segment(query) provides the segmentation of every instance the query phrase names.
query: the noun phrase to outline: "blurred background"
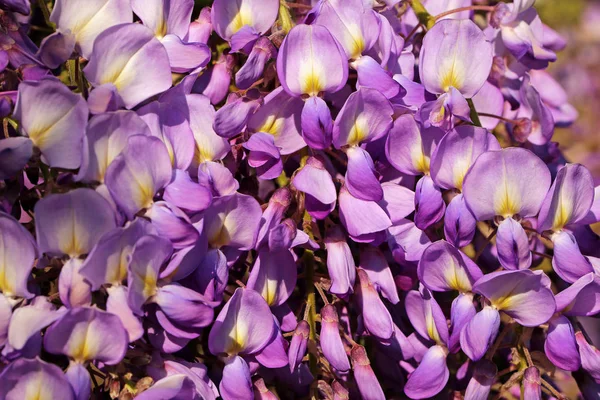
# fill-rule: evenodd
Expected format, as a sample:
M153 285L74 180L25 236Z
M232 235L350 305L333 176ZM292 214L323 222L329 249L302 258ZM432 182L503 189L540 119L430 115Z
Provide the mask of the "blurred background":
M575 106L579 113L579 117L573 125L567 128L556 128L554 140L558 142L568 161L581 163L590 169L594 176L596 185L600 185L600 0L537 0L535 5L543 21L566 38L568 43L566 48L558 54L558 61L550 66L549 71L561 84L565 88L571 104Z

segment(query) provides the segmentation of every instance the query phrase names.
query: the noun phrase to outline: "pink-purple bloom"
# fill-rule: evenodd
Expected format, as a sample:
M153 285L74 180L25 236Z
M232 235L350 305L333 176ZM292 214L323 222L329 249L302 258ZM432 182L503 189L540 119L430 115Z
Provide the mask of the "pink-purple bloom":
M567 42L542 22L531 0L504 2L461 0L364 1L360 0L216 0L207 3L190 0L0 0L0 114L4 121L0 150L0 400L120 398L153 399L389 399L524 397L530 399L594 396L600 386L600 359L594 318L600 313L600 240L590 226L600 221L600 189L587 165L571 163L554 135L555 127L571 125L578 116L562 86L546 69Z

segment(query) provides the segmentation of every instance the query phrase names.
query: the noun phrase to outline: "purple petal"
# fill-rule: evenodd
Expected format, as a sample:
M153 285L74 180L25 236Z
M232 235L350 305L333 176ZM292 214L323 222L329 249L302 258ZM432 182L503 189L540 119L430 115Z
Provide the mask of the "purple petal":
M102 284L109 283L115 285L120 285L127 276L127 271L128 259L135 244L142 236L149 234L156 234L156 231L148 221L144 219L137 218L124 228L116 228L105 233L98 241L92 250L86 258L80 272L91 285L93 290L98 290Z
M286 351L288 346L287 342L283 337L280 330L276 328L276 332L271 341L262 349L253 355L261 365L268 368L281 368L288 365L288 356Z
M567 316L592 316L600 312L600 277L592 272L590 272L577 280L573 284L557 294L555 297L557 306L557 310Z
M370 364L365 348L361 346L354 346L351 352L352 363L354 376L360 392L363 399L376 400L385 400L386 398L382 388Z
M13 117L20 122L20 128L31 140L36 147L40 149L45 160L52 167L71 169L78 168L81 164L83 141L88 114L88 107L83 97L70 91L68 87L53 79L45 79L37 82L27 81L19 85L19 94L17 98ZM46 106L52 104L51 109Z
M75 362L71 362L65 373L65 376L71 385L73 389L77 400L85 400L90 398L91 392L91 380L90 375L85 366L81 364Z
M474 361L478 361L484 356L488 349L495 339L498 333L500 325L500 316L497 310L492 307L486 306L480 311L469 321L461 332L460 337L460 344L461 348L470 359Z
M488 360L483 359L474 366L473 376L470 380L465 393L465 399L470 400L485 400L489 398L491 388L495 381L498 370L495 364Z
M415 225L420 229L424 230L440 221L444 214L446 206L445 205L440 188L434 183L430 176L423 176L417 183L415 191Z
M384 230L391 226L391 221L383 209L375 202L362 200L351 195L346 187L341 188L338 199L340 212L340 219L350 235L356 237L367 234L379 232Z
M272 340L276 327L268 305L261 295L256 291L249 289L238 288L219 314L210 332L208 340L210 352L216 355L224 353L234 355L239 353L246 354L252 354L261 350Z
M415 193L401 185L391 182L386 182L381 185L383 192L383 199L378 203L388 215L392 223L400 222L414 211L415 197Z
M289 351L288 349L290 372L293 372L301 362L303 357L306 355L307 347L309 337L310 329L308 322L304 320L301 320L294 331L291 341Z
M151 30L139 24L122 24L107 29L96 38L90 60L84 70L87 79L95 86L112 82L116 87L127 108L132 108L147 99L168 89L172 85L169 60L167 52L160 42L154 36Z
M507 217L518 214L522 217L536 216L550 186L550 172L542 160L529 151L521 148L510 148L497 151L489 151L479 156L465 177L463 192L467 204L477 219L482 220L490 219L497 215ZM524 169L529 173L523 174Z
M127 288L124 286L113 286L107 289L108 295L106 306L107 311L118 316L122 323L128 334L129 342L131 343L139 339L143 336L144 332L143 326L138 317L134 315L128 304L127 293Z
M596 382L600 381L600 351L594 346L588 343L585 337L581 331L580 331L575 334L576 340L579 350L581 361L581 365L583 369L587 371L590 375Z
M216 134L221 137L226 139L230 139L240 134L244 129L248 120L255 110L259 107L259 103L243 97L236 98L236 95L231 95L227 104L220 108L216 113L214 119L213 128Z
M379 64L375 60L368 56L364 56L354 62L355 67L357 71L357 87L359 90L363 88L370 88L377 91L384 97L388 99L393 99L406 93L406 90L395 80L391 77L389 72L387 71Z
M449 91L450 87L454 87L466 97L471 98L478 92L488 77L492 64L492 46L486 39L480 28L474 22L468 20L442 20L435 24L433 28L428 31L424 38L419 61L419 74L427 91L439 94Z
M263 179L274 179L278 177L283 170L283 164L279 153L279 149L275 146L274 139L272 135L265 133L259 132L252 135L248 141L243 144L246 149L250 150L250 154L248 156L248 164L251 166L256 168L258 176Z
M550 230L557 231L569 224L575 224L581 221L588 213L592 205L594 198L594 183L591 174L587 168L579 164L567 164L559 170L553 183L542 205L538 219L540 222L538 229L540 231Z
M353 291L356 274L356 269L350 248L342 231L339 226L334 226L327 231L324 243L327 251L327 268L332 284L329 290L330 292L339 296L344 296Z
M209 207L212 201L212 194L209 188L203 185L197 183L192 180L187 172L179 170L174 170L174 180L165 188L163 197L167 202L187 211L196 212L202 211Z
M61 301L68 308L90 306L92 299L91 286L85 281L84 276L80 274L80 272L83 260L72 258L65 263L61 270L58 283L58 287Z
M163 201L159 201L154 203L147 211L145 216L148 217L160 236L169 239L175 249L179 249L190 246L196 243L200 236L199 232L192 224L188 216L181 210L175 206Z
M467 205L462 194L459 194L453 198L447 206L444 218L444 232L446 239L456 247L460 248L468 245L473 239L476 229L476 224L477 222Z
M518 270L514 271L503 271L495 272L485 275L477 281L473 288L473 292L483 295L489 300L495 308L506 313L523 326L536 326L547 322L555 312L556 306L552 291L544 283L545 275L528 270Z
M37 358L32 360L24 359L20 359L13 362L6 367L0 376L0 398L9 399L25 399L29 397L31 393L38 394L42 393L49 398L72 400L76 400L71 386L62 371L58 366L47 363Z
M451 308L451 326L452 330L448 345L450 352L455 353L460 349L460 339L463 329L476 314L476 309L473 300L472 294L466 293L468 294L461 293L458 297L453 300Z
M277 60L277 72L284 90L293 96L299 96L305 94L315 96L320 92L336 92L344 86L347 80L348 74L346 55L338 42L325 27L318 25L308 25L301 24L292 28L285 38L280 48ZM317 56L327 54L327 57Z
M333 142L336 148L340 148L347 145L356 146L362 143L374 141L386 135L392 125L393 108L389 102L378 90L366 88L362 88L349 96L336 118L333 130Z
M432 397L441 391L447 383L449 376L449 371L446 365L446 350L442 347L438 345L430 347L425 354L419 365L409 376L404 389L405 394L412 399L422 399Z
M359 280L356 286L356 301L362 316L365 327L372 335L382 340L390 339L394 332L392 319L389 312L380 298L378 293L374 286L371 282L368 275L363 269L359 268L357 272Z
M114 200L131 220L139 210L151 207L155 193L164 187L171 181L172 171L170 159L166 148L163 142L154 137L136 135L128 138L128 144L120 155L116 157L107 170L106 175L106 184Z
M332 139L333 122L329 108L322 98L313 96L305 101L301 116L301 122L302 136L307 145L314 149L324 149L330 146Z
M0 140L0 180L4 180L9 179L21 172L33 154L33 143L29 138L21 137L11 137Z
M137 399L142 400L168 399L171 400L184 400L194 398L195 394L195 386L192 380L184 374L177 374L175 375L171 375L157 381L153 386L136 396Z
M220 393L224 400L250 400L254 398L252 390L252 382L248 365L244 359L238 356L228 359L223 370L223 377L220 383L219 388Z
M198 171L198 183L212 190L213 197L218 197L227 196L235 193L239 187L239 182L235 180L230 170L221 164L216 162L208 161L200 164Z
M264 104L250 117L247 127L251 132L264 132L273 135L275 139L275 145L280 148L281 155L285 155L293 153L306 146L301 134L301 114L304 103L300 98L289 96L281 86L268 94L264 99Z
M394 224L388 230L388 237L387 239L389 247L392 249L394 257L398 262L406 261L417 262L419 261L424 251L431 242L427 235L421 230L416 227L412 221L406 219Z
M500 223L496 239L496 247L500 263L504 268L509 270L522 269L528 269L531 265L532 259L532 255L529 248L529 239L525 231L519 222L517 222L512 218L507 218Z
M154 301L160 308L165 317L173 324L184 329L201 328L208 326L213 320L214 315L213 304L201 294L178 284L173 283L164 286L158 289ZM170 332L176 336L175 332Z
M265 37L260 37L254 45L248 58L244 64L236 74L235 77L236 86L241 89L247 89L262 76L266 63L276 55L277 51L271 42Z
M93 190L85 188L79 188L63 194L56 194L45 197L35 205L36 225L36 234L40 252L52 255L61 255L65 254L74 257L89 253L102 235L116 227L115 215L109 203L99 194Z
M571 232L565 231L561 231L552 235L551 238L554 245L554 255L552 259L552 266L555 272L565 281L572 283L587 274L595 270L588 258L582 255L575 237Z
M352 0L345 2L336 1L319 3L316 7L313 23L326 26L343 47L347 58L359 58L363 52L368 51L375 43L380 32L379 22L371 8L359 0Z
M418 272L419 280L429 289L435 291L443 291L456 290L462 293L467 293L472 291L472 285L483 275L475 263L467 263L459 250L447 242L443 241L437 241L427 247L423 253L418 266Z
M442 130L434 128L421 131L415 120L411 115L407 114L399 117L395 120L387 138L385 152L388 162L399 171L409 175L417 175L428 173L430 168L430 157L436 148L437 144L444 135Z
M208 161L216 161L222 159L230 150L230 146L227 140L217 135L212 128L215 117L215 111L208 98L204 96L191 94L186 96L190 113L190 124L196 144L194 160L198 164Z
M60 30L43 39L40 45L40 48L37 55L44 65L51 69L54 69L58 67L70 57L75 47L76 41L76 37L68 31L65 35Z
M495 86L488 81L486 81L476 95L472 98L474 106L478 113L483 113L498 116L502 116L504 108L504 98L501 91ZM479 117L482 127L487 129L492 130L499 124L500 119L486 116L481 116Z
M575 338L575 333L571 324L567 318L563 316L558 316L550 319L546 340L544 344L544 351L549 360L556 366L567 371L575 371L579 369L581 365L577 344Z
M34 297L29 291L27 285L33 266L34 260L39 256L37 246L31 234L20 224L12 217L7 214L0 212L0 261L0 291L6 296L18 296L28 298Z
M150 135L150 131L147 125L136 113L129 111L119 111L101 114L93 117L88 124L86 135L85 160L76 178L85 182L96 181L103 183L107 169L112 162L125 148L128 142L128 138L134 135L142 135L146 136Z
M128 343L128 336L126 331L116 315L93 308L77 308L68 311L65 315L48 328L44 336L44 347L49 353L66 355L78 362L84 362L94 360L110 365L114 365L120 362L125 355Z
M256 291L261 294L269 306L278 306L286 302L296 286L297 276L297 270L294 258L289 250L285 249L271 252L265 251L260 251L247 282L247 287Z
M136 15L140 18L144 25L151 29L157 37L162 38L168 34L173 34L181 38L187 35L193 8L193 2L188 0L177 0L173 1L155 0L131 0L131 6Z
M251 196L235 193L233 195L216 199L211 206L205 213L204 228L210 245L214 247L229 246L241 250L247 250L253 248L256 242L257 234L260 221L261 209L259 203Z
M279 9L279 3L275 0L269 0L265 1L257 0L244 0L231 5L227 0L215 0L212 6L212 23L216 32L224 39L227 40L244 26L249 26L255 29L256 32L265 33L274 23L277 17Z
M196 69L205 67L210 60L211 56L210 48L205 43L188 43L184 42L177 36L173 34L168 34L163 38L161 42L166 50L172 71L176 73L185 73Z
M431 159L431 176L436 183L442 188L447 189L457 189L462 190L463 180L469 169L473 164L479 155L487 151L494 150L499 150L500 146L497 139L485 129L472 126L458 126L443 137L439 143Z
M321 310L321 324L320 339L321 349L326 359L337 371L344 372L348 371L350 368L350 364L340 335L338 314L334 306L330 304L327 304Z
M128 280L128 303L132 311L138 315L142 315L142 307L148 298L156 294L159 271L162 265L172 253L172 244L166 239L151 235L147 235L138 240L131 253L127 276Z
M57 0L52 10L50 18L51 22L55 23L60 31L65 32L70 31L77 39L77 44L76 49L82 56L89 59L92 51L95 40L102 32L113 26L133 22L133 17L130 2L126 0L95 0L91 2L87 0Z
M377 202L383 199L383 190L375 173L375 168L372 159L368 152L359 147L351 147L346 150L348 161L346 176L346 187L351 194L358 199Z
M370 280L381 292L383 296L393 304L399 303L398 291L391 271L383 253L377 248L369 246L361 249L360 258L360 266L367 274Z

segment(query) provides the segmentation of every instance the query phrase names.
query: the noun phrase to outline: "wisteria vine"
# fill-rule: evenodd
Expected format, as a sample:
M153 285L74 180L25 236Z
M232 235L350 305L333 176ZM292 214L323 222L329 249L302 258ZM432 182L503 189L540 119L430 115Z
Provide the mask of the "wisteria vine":
M173 399L421 399L428 398L501 399L600 398L600 354L581 319L600 313L600 238L589 227L600 220L600 195L586 166L568 163L552 138L556 126L569 126L578 116L561 87L546 70L566 44L559 34L541 22L532 0L295 0L216 0L203 8L189 0L0 0L0 113L4 123L0 149L0 400Z

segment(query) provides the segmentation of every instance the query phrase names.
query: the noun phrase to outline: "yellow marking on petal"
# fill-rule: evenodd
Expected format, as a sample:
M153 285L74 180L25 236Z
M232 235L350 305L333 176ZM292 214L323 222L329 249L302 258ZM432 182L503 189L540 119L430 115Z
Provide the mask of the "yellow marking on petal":
M46 124L39 125L37 124L32 125L27 133L28 136L32 141L35 146L42 149L49 139L48 132L63 120L65 119L75 110L76 106L75 106L68 111L59 118Z
M469 280L467 275L463 269L459 268L452 268L447 270L445 276L446 281L449 287L460 292L467 292L471 291L471 284Z
M494 207L496 211L496 215L500 215L506 218L512 217L513 215L517 214L520 208L519 202L514 198L517 196L511 195L509 188L505 186L504 190L502 190L499 198L495 199L495 203Z
M302 92L311 96L317 96L320 91L322 91L322 85L320 81L320 77L311 70L309 73L304 74L301 82L302 86L301 88Z
M30 378L28 381L27 387L25 389L25 395L24 400L51 400L50 396L51 394L44 385L44 374L42 371L38 371L35 376Z
M234 17L228 27L234 33L238 32L241 28L247 25L252 25L253 20L252 16L251 11L247 5L247 3L242 3L239 11Z
M446 92L450 91L451 86L460 91L463 84L464 77L459 72L456 67L456 57L453 57L451 65L447 67L446 72L442 75L441 80L440 87Z
M429 174L430 170L430 158L427 156L421 151L420 150L417 154L413 154L413 165L415 169L422 173L427 174Z
M257 132L262 132L270 134L277 138L280 134L285 119L282 117L277 118L275 115L269 115L261 126L257 130Z
M75 361L82 363L94 359L98 351L97 344L92 341L88 340L88 335L90 332L91 325L88 323L84 326L77 327L71 335L69 354Z
M429 309L427 313L426 311L426 326L428 335L431 339L437 343L440 343L441 341L437 328L435 325L435 322L430 310Z
M205 163L203 162L209 161L213 161L214 155L214 154L210 149L203 146L197 145L195 151L194 157L198 164Z
M225 224L224 218L218 227L211 232L209 232L208 243L214 248L219 248L227 245L231 242L231 238L228 229Z
M226 353L230 355L235 355L244 350L247 340L247 329L239 319L237 319L229 335L229 342L226 348Z
M347 44L350 51L350 57L355 59L360 57L365 48L365 42L360 28L357 24L353 24L347 27L348 31L350 35L350 39Z
M348 139L348 144L352 146L356 146L361 142L367 137L369 132L368 122L363 116L359 116L355 121L350 131Z
M568 207L565 203L561 195L559 193L558 202L554 217L552 231L559 231L567 225L571 218L572 214L572 207Z
M14 289L13 285L11 281L7 276L6 271L7 268L5 263L4 263L0 265L0 292L4 293L6 295L12 295L14 291Z

